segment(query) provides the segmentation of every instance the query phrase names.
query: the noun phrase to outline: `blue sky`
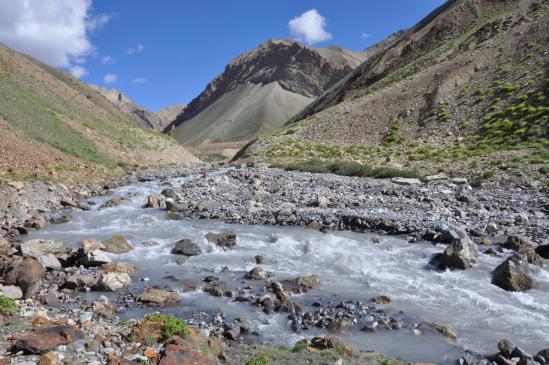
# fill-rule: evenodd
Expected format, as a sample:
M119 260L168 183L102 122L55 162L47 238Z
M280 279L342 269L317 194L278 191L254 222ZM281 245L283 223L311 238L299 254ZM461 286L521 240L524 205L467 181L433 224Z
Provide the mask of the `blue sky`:
M120 89L136 102L153 111L170 104L188 102L200 93L209 81L222 72L225 66L231 59L271 38L277 39L300 37L299 33L290 34L289 21L312 9L316 9L315 13L309 13L315 21L324 22L310 38L306 38L307 30L300 36L320 47L335 44L354 50L364 49L395 31L412 26L443 2L442 0L395 0L373 1L343 0L280 0L274 1L240 0L231 1L221 0L185 1L171 0L30 0L30 8L23 8L12 0L0 0L0 41L53 65L73 72L87 82ZM14 35L13 29L30 28L30 22L43 30L30 39L28 34ZM302 26L306 27L311 23L300 17ZM82 24L70 17L82 18ZM47 11L38 8L48 5ZM30 21L29 14L36 14Z

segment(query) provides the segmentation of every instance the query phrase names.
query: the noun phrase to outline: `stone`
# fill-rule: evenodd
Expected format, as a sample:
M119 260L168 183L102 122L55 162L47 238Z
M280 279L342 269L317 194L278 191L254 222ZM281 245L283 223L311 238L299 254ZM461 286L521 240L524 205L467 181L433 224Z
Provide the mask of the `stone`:
M479 254L477 246L474 242L467 238L457 238L447 247L442 256L439 265L440 270L448 268L453 269L466 269L472 267L477 266L479 262Z
M111 319L114 318L115 312L115 308L108 298L102 295L98 298L98 300L93 302L92 305L92 309L94 313L102 317Z
M57 365L58 363L58 357L56 353L54 352L48 352L41 357L37 363L37 365Z
M444 174L438 174L434 175L430 175L425 177L425 180L428 182L433 182L445 180L448 180L448 176Z
M328 331L335 332L342 332L347 331L352 327L352 323L350 321L340 318L338 318L331 321L330 322L327 327L326 327Z
M98 250L102 250L106 249L102 242L99 241L94 239L87 239L89 240L85 240L81 241L80 246L80 250L85 254Z
M537 247L536 246L535 252L541 257L545 259L549 259L549 244L545 245L541 245Z
M283 303L289 300L289 296L284 290L282 285L278 282L274 282L269 285L269 287L273 292L279 301Z
M539 285L529 274L528 264L526 258L515 253L514 255L505 260L503 263L496 267L493 273L492 282L495 285L507 291L518 291L520 292L539 287Z
M453 178L450 180L453 184L460 185L464 185L468 183L468 180L465 178Z
M385 295L380 295L382 296L377 296L370 299L370 301L376 304L379 304L386 305L391 303L391 298Z
M498 343L498 348L501 354L506 357L510 356L516 347L511 341L505 338L502 338Z
M211 242L216 244L221 247L226 248L233 248L236 244L236 233L231 230L226 230L221 233L209 233L206 235L206 239Z
M54 270L59 270L63 267L62 266L59 260L52 254L46 254L38 257L37 259L40 264L47 269Z
M2 237L0 237L0 256L7 256L9 252L11 247L8 241Z
M87 288L93 288L97 286L98 280L94 277L90 275L82 274L74 274L68 276L62 286L63 289L67 289L83 291Z
M298 294L306 293L311 289L318 287L320 283L319 279L317 275L311 275L309 276L304 276L298 277L293 280L286 280L282 282L285 289L294 293Z
M321 196L319 197L318 197L316 202L316 206L320 208L327 208L331 203L330 199L329 199L326 197Z
M194 256L202 254L202 251L200 247L195 243L188 239L183 239L175 243L175 246L172 250L172 254L175 254L189 256Z
M125 273L130 274L136 272L137 268L134 266L124 262L107 262L109 263L105 263L100 266L100 270L105 271L103 272Z
M132 281L130 277L127 273L105 273L101 278L97 286L99 290L105 291L109 291L113 292L131 285Z
M21 243L20 250L23 256L26 256L36 258L46 254L59 255L66 253L71 250L63 243L64 242L52 240L35 239Z
M271 276L273 276L272 275L264 270L260 267L256 267L246 273L245 277L246 279L257 280L265 280Z
M111 259L107 255L107 253L101 250L95 250L82 255L78 260L79 264L85 267L95 267L103 265L111 262Z
M164 189L161 193L162 196L169 199L179 200L180 198L179 194L173 189L167 188L169 189Z
M24 226L27 228L32 228L38 230L44 229L47 225L47 224L44 218L40 217L33 217L25 222Z
M224 337L230 340L236 341L240 335L241 331L240 326L238 325L233 324L229 324L225 326L224 333L223 332Z
M452 326L435 322L431 322L423 324L426 326L426 327L452 340L456 340L457 338L457 331Z
M22 190L24 187L24 183L20 181L10 181L9 183L8 181L8 186L12 187L17 190Z
M467 233L463 228L456 226L443 226L436 228L440 235L436 236L436 242L438 242L451 244L454 240L462 238L468 238Z
M334 336L320 335L322 336L317 336L312 339L311 340L310 344L312 348L320 350L333 349L345 349L344 343L338 338Z
M420 180L415 178L410 178L396 177L391 179L392 182L399 185L410 186L416 185L420 185L422 184Z
M79 208L79 204L69 197L63 197L60 202L61 205L65 207Z
M515 251L519 253L527 253L534 252L537 246L538 245L524 237L517 235L510 235L507 239L501 246L504 248L509 249Z
M73 326L67 325L58 325L56 326L46 326L36 327L32 333L28 333L24 335L15 343L14 348L18 351L22 351L28 354L40 354L56 348L61 345L65 345L85 337L84 332Z
M158 195L160 196L154 195L150 195L152 196L148 196L146 205L144 206L147 208L152 208L161 209L159 208L165 209L166 207L166 197L163 195Z
M15 300L20 299L23 297L23 293L21 289L17 286L11 285L3 286L5 285L0 285L0 296L4 296Z
M182 364L191 365L213 365L214 363L212 360L206 357L199 352L186 345L173 344L169 344L166 348L164 356L160 359L159 365L184 365Z
M258 263L258 265L263 263L264 261L264 257L261 255L256 255L255 257L254 255L254 260L257 265Z
M126 238L120 235L115 235L110 239L102 242L105 247L105 251L109 253L120 254L126 253L132 251L133 247L126 239Z
M45 269L38 261L31 257L26 257L13 268L8 274L5 283L9 285L16 285L20 287L23 293L24 298L33 297L38 291L41 281L45 274Z
M156 322L144 320L137 323L132 327L131 337L134 342L138 342L147 344L151 344L159 342L163 338L164 326L163 322Z
M100 206L100 209L105 208L110 208L115 207L120 205L125 201L124 198L120 197L115 197L111 199L110 199L106 202Z
M174 292L169 291L155 288L148 288L138 296L137 300L142 303L154 304L162 306L163 305L176 303L181 301L182 297L178 294Z

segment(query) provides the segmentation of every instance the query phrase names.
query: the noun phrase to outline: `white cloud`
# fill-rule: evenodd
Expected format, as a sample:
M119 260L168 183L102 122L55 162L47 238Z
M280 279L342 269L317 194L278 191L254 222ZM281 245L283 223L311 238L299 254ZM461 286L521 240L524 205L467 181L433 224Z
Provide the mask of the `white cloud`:
M116 82L118 80L118 76L115 74L106 74L103 78L103 82L107 84L110 84Z
M138 84L143 84L148 82L149 81L145 78L141 78L142 77L138 78L135 78L133 81L133 83Z
M326 31L326 20L316 9L312 9L289 21L288 25L291 35L298 40L311 45L315 43L325 41L333 38L331 34Z
M133 54L142 52L144 49L144 45L140 43L141 44L138 44L134 47L128 48L127 53L128 55L132 55Z
M115 59L112 57L108 55L101 58L101 63L104 65L113 64L115 63Z
M374 34L363 32L361 34L362 38L363 38L367 39L372 37L373 35Z
M69 67L74 63L82 62L82 58L93 52L94 48L89 39L89 31L97 28L108 21L110 17L102 15L95 16L91 14L92 0L0 0L0 41L16 50L30 55L50 65L57 67Z
M79 79L88 74L88 72L84 67L80 66L72 66L70 69L70 73L77 78L79 78Z

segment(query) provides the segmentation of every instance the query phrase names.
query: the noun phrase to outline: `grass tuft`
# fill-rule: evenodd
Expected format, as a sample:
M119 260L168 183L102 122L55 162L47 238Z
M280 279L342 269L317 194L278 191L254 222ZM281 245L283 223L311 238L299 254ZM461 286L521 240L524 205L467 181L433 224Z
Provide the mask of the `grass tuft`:
M145 316L145 320L153 322L160 322L164 324L163 337L167 338L171 337L175 335L185 337L189 336L189 330L184 320L176 318L176 317L169 315L157 313L158 314L149 314Z

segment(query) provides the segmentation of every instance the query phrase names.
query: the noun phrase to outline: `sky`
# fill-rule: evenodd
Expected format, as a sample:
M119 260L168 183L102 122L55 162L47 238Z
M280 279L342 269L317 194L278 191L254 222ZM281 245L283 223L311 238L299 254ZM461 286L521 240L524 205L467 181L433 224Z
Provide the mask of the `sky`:
M431 11L443 4L444 0L361 0L283 0L271 1L249 0L205 0L199 1L155 0L0 0L0 42L49 64L69 72L86 82L120 90L137 103L153 111L172 104L187 103L197 96L211 80L221 73L230 60L270 39L294 39L310 45L325 47L333 44L353 50L363 50L394 32L414 25Z

